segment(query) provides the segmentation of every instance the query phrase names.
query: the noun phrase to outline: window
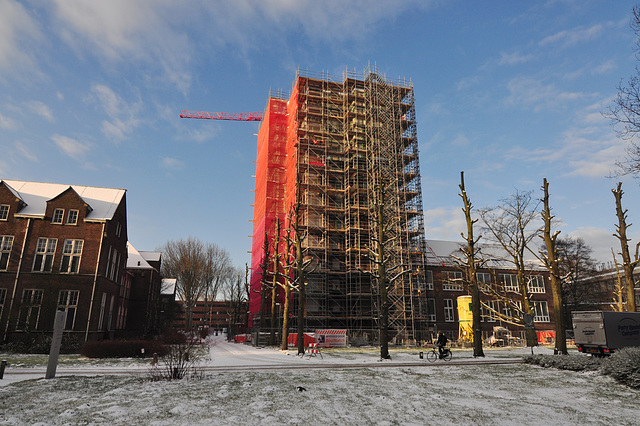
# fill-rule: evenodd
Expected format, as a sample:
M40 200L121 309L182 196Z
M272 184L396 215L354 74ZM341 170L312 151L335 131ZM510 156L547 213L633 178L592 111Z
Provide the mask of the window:
M7 288L0 288L0 316L1 318L4 306L6 299Z
M63 273L78 273L82 252L83 244L83 240L65 240L63 247L63 252L61 266L60 271Z
M445 321L448 322L454 322L455 320L454 310L453 299L444 299L444 311Z
M428 319L431 323L436 321L436 314L435 299L431 298L427 299L427 305Z
M429 290L433 290L433 273L431 270L427 270L426 273L426 277L427 289Z
M517 311L513 309L510 308L508 304L503 304L503 314L508 317L513 317L521 315L522 309L522 302L520 301L511 301L514 302L517 308Z
M77 308L78 305L79 291L73 290L62 290L59 295L58 305L58 309L66 311L66 320L64 330L73 330Z
M53 214L52 223L61 224L63 223L64 211L64 209L55 209Z
M8 270L7 269L13 242L13 236L0 236L0 271Z
M36 272L51 272L52 268L53 260L57 243L57 239L51 238L39 238L37 244L36 251L36 255L34 260L33 271Z
M462 276L462 272L458 271L445 271L444 273L443 290L459 291L463 291Z
M25 289L23 292L22 303L20 307L20 312L16 328L18 330L36 330L38 326L39 317L43 294L43 290L39 289Z
M72 225L76 225L77 224L79 211L77 210L69 210L68 212L66 224Z
M509 291L516 292L518 291L518 282L517 275L513 274L498 274L498 283L502 285L505 291Z
M122 226L120 222L117 222L116 225L116 229L115 233L117 238L120 238L121 236L122 230Z
M4 221L8 220L8 215L10 206L8 205L0 205L0 221Z
M534 313L534 322L550 322L549 314L548 310L547 301L535 301L532 302Z
M104 315L106 303L106 300L107 294L103 292L101 300L101 305L99 317L98 326L98 330L102 330L103 328Z
M491 283L491 276L489 273L479 272L476 275L477 282L481 284L490 285Z
M498 310L498 302L495 300L490 300L485 303L488 307L489 308L484 308L485 312L484 318L482 319L487 321L488 322L496 322L497 318L497 314L495 312L499 311Z
M541 275L533 275L528 277L527 276L528 282L528 289L529 293L545 293L545 288L544 277Z

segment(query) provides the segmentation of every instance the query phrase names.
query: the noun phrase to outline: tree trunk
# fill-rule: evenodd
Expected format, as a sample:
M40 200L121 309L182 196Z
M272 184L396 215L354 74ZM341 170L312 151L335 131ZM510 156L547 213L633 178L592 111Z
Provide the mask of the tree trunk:
M562 282L560 278L559 265L559 257L557 252L556 241L558 233L551 235L551 222L552 218L549 203L548 183L546 177L543 181L543 190L544 192L542 217L544 221L544 225L543 238L545 242L547 253L546 265L550 273L550 279L553 296L555 327L556 332L555 345L555 352L560 354L567 355L566 336L566 332L564 318L564 305L562 291Z
M477 265L475 256L476 252L473 228L474 221L471 216L472 205L466 193L464 178L464 172L461 172L461 182L460 187L464 205L464 210L467 227L467 244L466 255L468 288L472 298L472 305L473 337L474 357L484 357L482 342L481 307L480 292L476 277Z
M621 201L623 193L621 187L623 183L619 182L617 188L612 190L615 198L616 206L616 214L618 218L617 233L613 235L619 239L621 246L621 254L623 261L623 267L625 278L625 290L627 302L626 310L630 312L636 312L635 293L635 284L633 276L634 269L637 263L637 249L636 252L636 260L632 262L630 257L628 243L629 239L627 238L626 231L629 225L626 224L626 210L623 210Z

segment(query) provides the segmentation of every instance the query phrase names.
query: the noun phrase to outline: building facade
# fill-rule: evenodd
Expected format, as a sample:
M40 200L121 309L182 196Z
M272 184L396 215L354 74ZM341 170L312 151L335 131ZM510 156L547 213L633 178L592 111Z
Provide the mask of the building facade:
M470 340L471 336L464 330L465 313L469 313L470 298L464 273L452 256L463 258L461 250L462 243L450 241L427 240L428 251L427 260L427 286L428 294L426 310L429 316L430 330L430 339L434 339L438 331L442 331L452 340ZM547 342L555 333L553 298L548 271L538 263L529 261L525 276L529 296L534 312L533 316L534 326L540 342ZM485 257L484 266L477 271L476 277L481 289L491 287L501 294L506 294L518 307L522 308L523 302L517 273L505 253L500 248L483 245L482 250ZM481 326L483 339L489 339L494 333L494 328L498 327L508 330L512 337L524 343L525 337L524 325L518 325L503 319L492 310L509 315L509 307L486 291L481 291L481 300L487 306L482 308L482 321Z
M411 81L387 79L371 68L362 76L347 72L338 80L326 74L297 73L290 96L276 95L269 99L258 137L252 252L251 296L249 304L253 326L260 323L260 291L263 282L272 279L274 268L270 260L277 243L282 254L285 245L282 237L276 238L275 231L278 220L286 229L293 206L299 205L299 222L305 258L312 260L312 266L306 275L306 329L329 328L348 329L351 337L377 341L380 315L380 296L370 251L382 239L386 240L387 269L405 270L389 289L391 334L397 344L423 339L428 326L428 315L417 308L426 302L425 274L425 243L414 97ZM385 236L379 233L380 217L386 217ZM265 253L265 240L270 250Z
M126 190L116 189L11 180L0 180L0 334L3 342L29 338L52 331L56 310L66 311L65 332L80 342L113 337L127 326L127 313L132 313L128 303L135 296L136 274L127 273L126 267L128 258L127 237Z

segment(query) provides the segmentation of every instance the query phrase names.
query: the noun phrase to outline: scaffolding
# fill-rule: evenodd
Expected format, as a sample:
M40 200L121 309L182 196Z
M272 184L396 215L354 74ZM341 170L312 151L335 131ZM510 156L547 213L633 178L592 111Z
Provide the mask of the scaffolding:
M388 183L391 189L390 202L386 203L387 214L394 218L392 255L393 263L411 271L396 282L391 292L390 327L396 343L411 343L424 337L427 326L425 274L425 242L413 88L411 82L387 79L370 66L363 76L347 70L340 81L326 73L314 73L299 70L286 106L286 117L272 113L271 108L283 109L282 99L270 99L260 131L257 165L252 262L252 288L259 283L261 250L265 232L277 217L283 218L294 202L298 183L301 197L300 225L304 234L305 255L313 259L315 268L306 279L306 329L329 328L347 328L352 338L374 341L378 338L378 307L376 286L368 251L374 236L371 206L375 199L374 187L381 181ZM281 126L286 119L286 133L269 131L273 125ZM277 137L278 143L271 141L269 137ZM249 308L255 313L255 302ZM271 157L274 148L279 154ZM270 202L281 205L268 207Z

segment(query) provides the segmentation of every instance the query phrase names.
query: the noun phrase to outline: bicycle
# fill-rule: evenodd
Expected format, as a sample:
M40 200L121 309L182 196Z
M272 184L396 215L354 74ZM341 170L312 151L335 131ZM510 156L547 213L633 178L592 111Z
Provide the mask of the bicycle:
M450 349L448 348L443 348L442 356L440 356L440 354L436 347L431 350L432 351L427 352L426 357L429 362L435 362L438 358L442 359L445 361L450 361L452 358L452 353Z

